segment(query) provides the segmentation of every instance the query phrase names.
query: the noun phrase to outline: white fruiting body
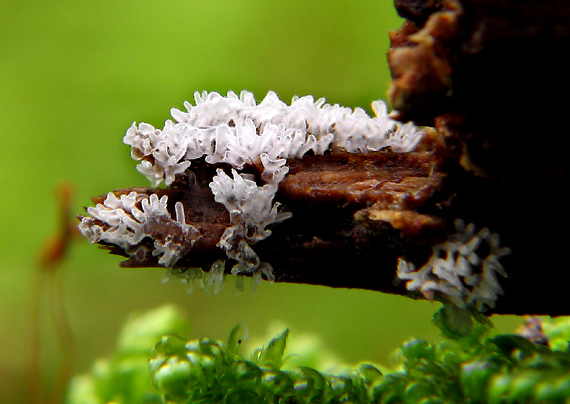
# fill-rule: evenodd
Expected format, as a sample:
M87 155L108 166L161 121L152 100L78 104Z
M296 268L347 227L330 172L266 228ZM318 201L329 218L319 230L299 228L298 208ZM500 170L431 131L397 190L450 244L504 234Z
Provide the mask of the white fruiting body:
M187 253L195 240L200 236L198 230L193 226L186 224L183 205L179 201L175 205L175 220L167 210L168 196L163 196L159 199L156 194L147 195L138 193L133 191L126 195L117 196L110 191L102 204L87 208L87 211L91 217L83 217L79 226L80 231L91 243L102 242L122 247L129 255L146 254L146 247L140 244L146 236L153 240L153 248L151 252L153 256L161 256L158 261L162 266L169 267L175 264L177 260Z
M432 254L427 263L417 270L413 264L402 259L399 260L397 275L399 279L407 281L406 286L409 291L420 291L427 299L433 299L436 294L449 300L459 306L475 306L480 312L487 306L493 308L498 295L504 293L497 279L498 275L507 276L499 260L510 253L510 249L500 246L500 237L496 234L492 234L486 227L477 233L474 224L465 225L459 218L455 223L457 233L449 236L448 240L443 243L432 246ZM486 256L481 256L477 253L482 242L487 243Z
M280 183L289 171L288 160L302 158L308 153L319 155L330 152L368 153L388 148L395 152L402 153L413 151L424 133L411 123L403 124L390 118L386 104L382 101L374 101L371 106L376 116L371 118L361 107L354 109L326 103L323 98L316 100L311 96L294 97L290 106L280 100L274 92L269 92L258 105L251 92L242 91L239 96L230 91L225 97L215 92L195 93L195 105L185 102L186 113L174 108L170 111L174 120L167 120L161 130L147 123L131 124L122 141L131 147L131 156L140 162L137 168L155 187L164 182L169 187L177 177L188 173L193 160L203 159L210 164L227 164L231 166L231 177L220 168L209 185L215 201L224 205L230 215L230 224L221 237L217 245L225 251L227 257L237 262L232 269L232 273L250 273L257 283L263 273L270 282L275 278L269 263L261 262L251 246L269 236L271 232L267 227L291 217L291 213L278 212L279 204L273 201ZM79 229L92 242L100 242L121 247L132 256L147 253L149 242L141 243L145 237L153 240L152 255L161 256L158 263L166 267L173 267L189 251L199 234L198 229L185 223L183 206L179 201L174 206L175 220L167 210L167 197L132 193L118 197L110 192L103 203L87 209L90 217L83 217ZM237 173L247 165L262 164L260 179L264 184L259 186L245 174ZM217 285L223 277L223 261L216 261L213 282ZM164 229L157 231L157 223L170 230L173 234L165 234ZM186 269L184 273L195 273Z
M269 92L260 104L256 104L252 93L243 90L239 97L231 91L226 98L215 92L195 94L196 105L185 102L186 112L175 109L170 110L175 122L168 120L161 131L146 123L132 124L122 141L132 147L133 159L142 160L137 168L156 186L164 180L167 186L173 182L176 175L184 172L191 164L191 160L204 157L209 164L228 163L238 170L260 159L265 169L263 177L267 182L278 183L287 172L286 159L301 158L310 150L316 155L324 154L327 150L361 153L376 151L389 147L396 152L410 152L422 138L422 131L412 124L402 124L389 117L386 104L382 101L375 101L372 105L377 117L369 117L362 108L353 109L336 105L326 104L324 99L314 100L313 96L295 97L290 106L280 100L274 92Z
M235 259L238 263L232 268L232 273L247 272L253 272L259 268L261 263L257 255L250 246L255 243L268 237L272 232L265 228L269 225L278 223L290 217L291 213L278 213L279 202L273 203L273 199L278 187L272 184L267 184L261 187L257 186L255 182L238 173L232 168L232 178L225 174L223 170L218 169L217 174L213 179L210 185L215 201L224 205L230 214L230 222L231 226L227 228L219 241L218 245L225 250L229 258ZM267 278L272 277L271 266L264 266Z

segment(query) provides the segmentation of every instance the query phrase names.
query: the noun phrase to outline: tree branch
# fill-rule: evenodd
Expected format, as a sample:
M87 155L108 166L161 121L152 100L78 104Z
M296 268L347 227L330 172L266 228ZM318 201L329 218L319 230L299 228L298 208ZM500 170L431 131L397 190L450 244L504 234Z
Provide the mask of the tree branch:
M396 1L397 10L409 20L391 35L392 45L388 55L394 79L390 97L401 118L432 126L414 152L397 154L389 150L363 154L338 152L289 160L289 174L281 181L275 198L292 217L269 227L273 234L253 246L261 262L270 263L277 282L304 283L334 287L357 288L409 295L414 298L434 297L426 293L410 292L396 274L399 257L420 266L428 261L433 246L444 242L452 231L455 218L499 234L512 253L501 261L509 277L500 281L505 293L491 313L570 315L570 306L562 304L565 291L562 269L568 266L565 255L569 217L562 212L568 187L567 148L556 145L556 136L562 129L559 119L550 119L531 110L540 101L553 117L558 117L567 105L553 103L558 89L568 90L568 78L564 73L561 48L569 43L568 12L562 1L550 1L552 9L540 3L496 1ZM153 224L153 239L145 237L137 248L99 243L112 252L129 258L121 266L130 267L160 266L159 257L149 254L156 239L165 244L173 237L183 245L183 256L173 265L178 268L200 267L209 272L211 263L228 258L217 244L233 220L222 204L215 202L209 184L217 168L231 168L223 164L211 165L199 159L167 189L133 188L114 191L115 197L133 192L146 195L168 196L167 212L175 218L177 202L184 206L185 223L195 230L172 232L174 221L158 221ZM262 164L258 162L243 169L261 184ZM540 80L555 73L556 82L544 86ZM234 260L226 261L225 272L230 273ZM103 203L105 196L93 198L95 203Z

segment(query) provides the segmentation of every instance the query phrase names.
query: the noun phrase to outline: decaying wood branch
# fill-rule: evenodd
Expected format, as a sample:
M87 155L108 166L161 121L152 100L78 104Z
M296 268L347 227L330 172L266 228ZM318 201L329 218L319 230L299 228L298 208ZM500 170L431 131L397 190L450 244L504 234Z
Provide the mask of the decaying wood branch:
M500 281L505 293L491 312L521 314L570 314L570 307L564 304L565 253L569 220L561 210L568 187L567 148L555 141L565 129L560 122L565 103L558 104L557 91L569 89L562 50L568 48L570 12L562 1L539 2L475 1L395 1L399 13L409 20L391 35L392 45L388 57L394 80L390 97L401 118L437 128L429 129L415 152L394 154L390 149L366 154L338 152L289 160L289 174L281 181L275 198L292 217L270 228L273 234L253 246L261 261L271 264L276 281L374 290L423 298L421 294L408 292L403 281L397 281L396 270L400 256L419 266L429 259L433 246L446 240L456 218L497 233L513 253L501 261L509 277ZM177 202L183 204L185 224L198 233L171 232L171 224L163 223L163 234L155 235L162 243L175 236L192 247L174 266L179 268L200 267L207 271L212 263L228 257L217 244L231 222L230 213L215 201L208 184L219 165L212 166L200 160L166 189L132 188L114 191L115 196L126 195L133 191L145 195L168 196L168 213L175 218ZM113 253L128 257L123 267L159 267L158 257L149 254L151 240L144 238L136 251L113 245L102 245ZM261 163L243 169L261 183ZM225 272L231 272L232 259L226 263ZM94 198L94 203L103 203L105 196Z
M452 190L447 186L449 174L438 170L439 161L434 160L433 146L428 135L423 143L432 148L405 154L382 152L364 154L338 153L317 157L307 156L301 160L291 160L289 173L280 184L277 198L293 216L271 229L274 234L254 246L261 260L272 264L277 282L307 283L337 287L361 288L401 293L401 289L393 284L397 259L405 250L416 251L416 245L424 246L445 238L446 221L437 215L442 208L440 204L452 197ZM215 203L208 184L215 168L203 163L200 167L193 167L194 173L191 186L183 179L164 190L158 191L159 196L168 195L170 210L177 201L184 202L186 221L206 235L195 242L192 253L176 263L177 267L203 267L206 271L213 261L225 258L225 252L216 246L223 232L230 224L229 216L221 204ZM133 255L122 265L127 267L159 266L156 257ZM156 193L158 190L137 188L114 191L115 195L126 194L134 190L140 193ZM112 252L126 256L124 250L116 246L110 246ZM94 198L94 203L102 203L106 196ZM259 174L256 167L250 167L250 173ZM432 132L432 141L438 135ZM226 270L232 269L229 263Z
M453 227L453 220L458 217L487 226L484 190L489 185L461 168L447 153L441 137L437 132L429 129L417 149L409 153L395 153L389 150L366 154L348 153L333 153L289 161L290 172L281 183L276 198L293 217L273 227L271 236L255 244L254 248L261 261L272 265L276 282L302 283L337 287L366 289L401 294L408 293L404 282L396 280L396 270L400 256L417 263L424 263L431 254L431 246L444 241ZM202 267L207 272L213 262L226 259L226 254L217 244L230 224L230 216L223 206L215 201L209 186L216 167L201 161L192 167L192 174L181 176L167 189L133 188L114 191L116 197L134 192L149 195L168 196L168 212L174 218L176 202L184 205L185 223L196 229L202 237L184 242L192 245L191 251L175 263L176 268ZM149 254L155 241L174 237L170 223L153 224L153 238L144 238L135 251L120 246L101 243L113 253L127 257L123 267L161 267L156 256ZM258 179L262 166L250 166L244 170ZM475 202L481 207L476 212L466 211ZM94 198L96 204L104 203L106 195ZM229 259L224 272L229 273L233 264ZM466 199L459 195L462 189L471 195ZM422 298L417 292L413 297Z

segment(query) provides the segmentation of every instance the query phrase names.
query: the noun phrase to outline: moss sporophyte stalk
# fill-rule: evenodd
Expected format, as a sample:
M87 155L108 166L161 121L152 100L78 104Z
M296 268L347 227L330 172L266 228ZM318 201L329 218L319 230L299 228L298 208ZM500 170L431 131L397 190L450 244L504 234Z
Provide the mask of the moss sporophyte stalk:
M180 310L173 306L166 306L132 317L124 327L115 353L97 362L90 373L77 377L72 381L67 400L68 404L117 402L125 403L411 403L564 403L570 395L570 351L567 344L570 339L570 322L568 318L544 322L543 344L536 344L521 335L511 334L490 336L491 324L481 316L453 305L446 305L434 315L434 324L441 330L443 339L438 342L412 339L402 344L397 353L398 363L394 369L381 371L375 364L363 363L347 374L333 375L311 367L288 367L286 349L289 331L285 330L249 355L242 354L243 326L239 325L232 330L227 342L207 338L187 340L188 322Z

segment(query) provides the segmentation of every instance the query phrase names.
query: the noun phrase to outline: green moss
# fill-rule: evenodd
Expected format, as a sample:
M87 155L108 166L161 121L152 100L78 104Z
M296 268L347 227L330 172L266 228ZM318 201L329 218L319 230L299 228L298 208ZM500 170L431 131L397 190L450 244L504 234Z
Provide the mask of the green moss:
M443 338L434 344L417 338L405 342L398 351L399 365L392 373L384 374L373 365L363 364L347 374L331 375L309 367L283 368L285 350L289 331L285 330L247 358L239 353L244 330L240 324L232 330L227 344L210 338L188 340L174 334L185 334L187 329L180 313L170 306L135 317L128 322L121 336L117 352L109 358L96 363L90 374L78 377L72 382L67 403L105 403L111 401L122 403L393 403L565 403L570 395L570 351L536 344L518 335L508 334L489 336L492 325L488 320L448 305L434 315L434 324L441 330ZM545 323L547 338L551 331L557 346L570 339L570 318ZM150 351L142 347L153 335L158 341Z

